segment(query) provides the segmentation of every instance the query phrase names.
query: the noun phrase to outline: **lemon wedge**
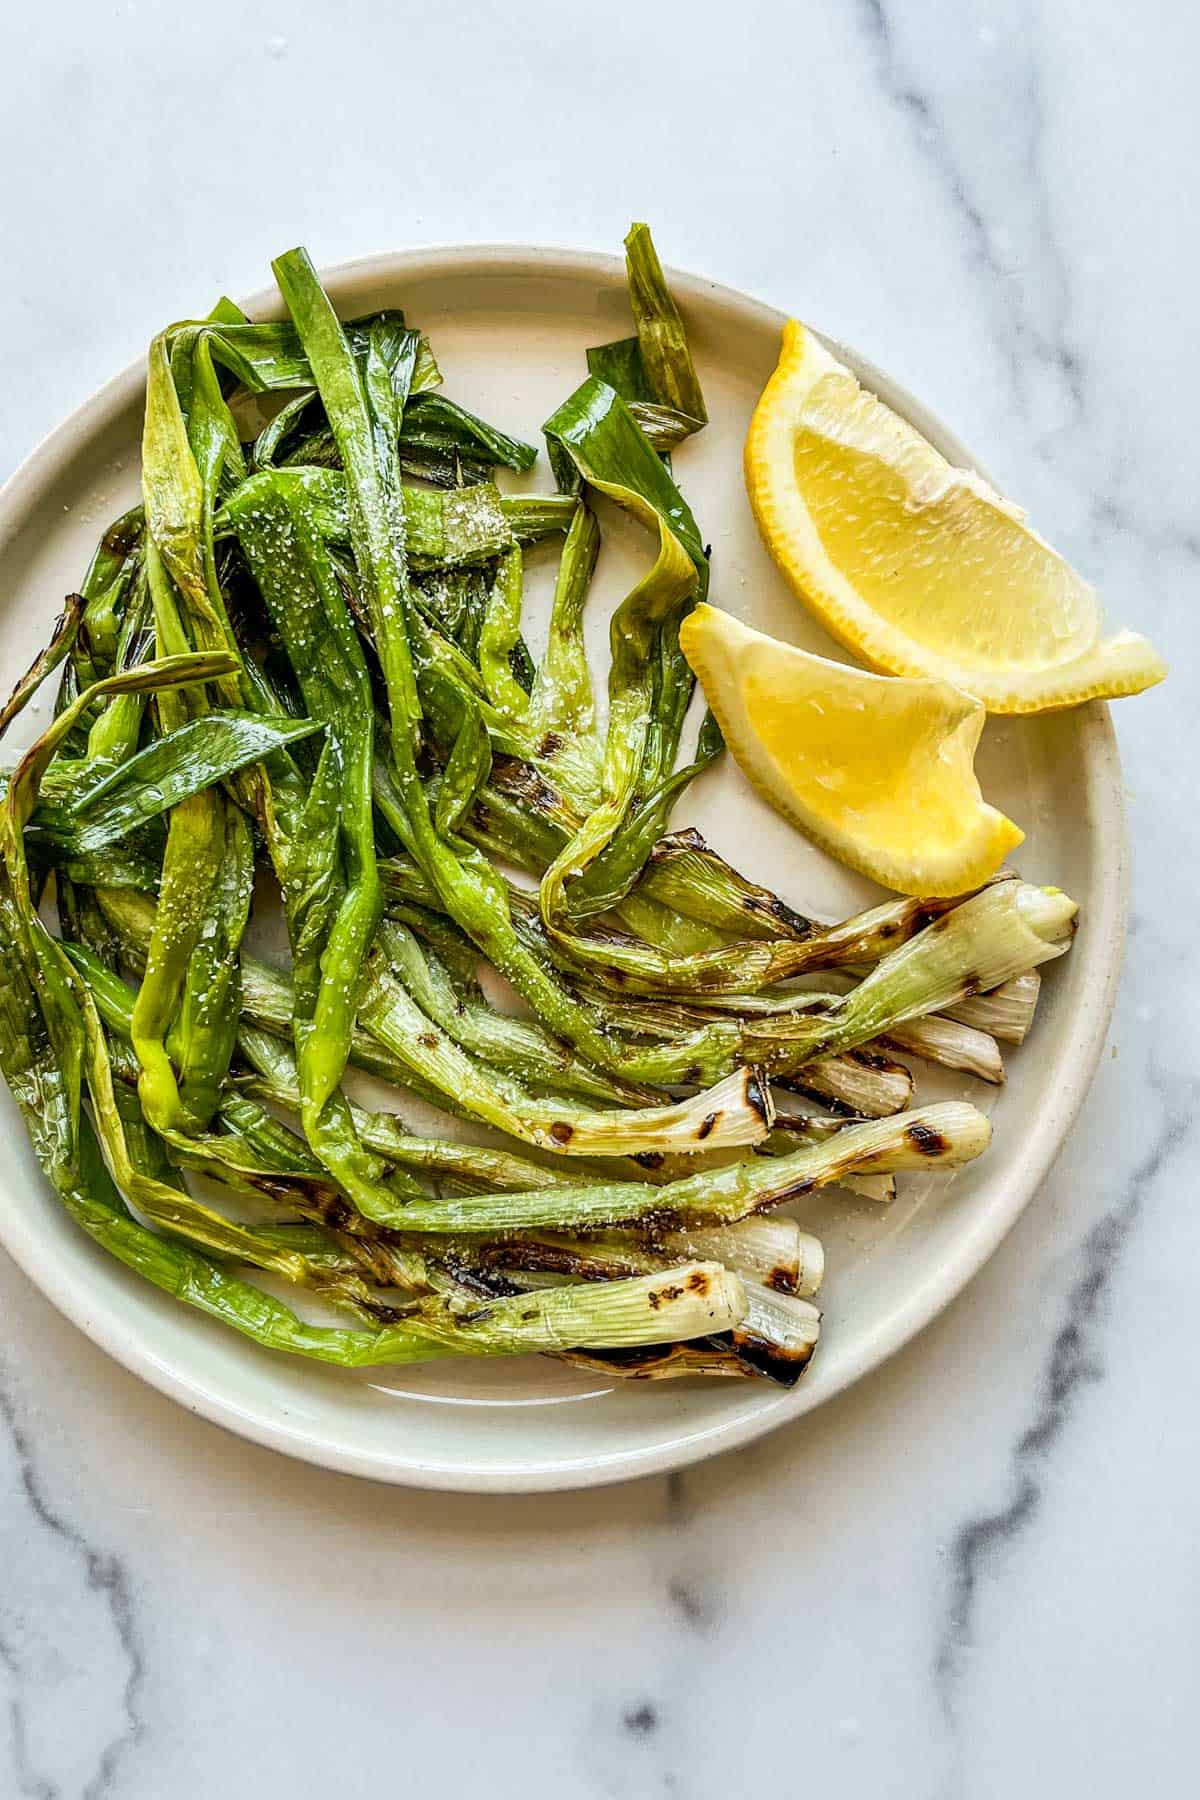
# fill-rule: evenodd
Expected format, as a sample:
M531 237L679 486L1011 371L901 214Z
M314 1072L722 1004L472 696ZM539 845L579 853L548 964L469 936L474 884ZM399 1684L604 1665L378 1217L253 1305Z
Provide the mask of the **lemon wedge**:
M711 605L700 604L680 627L680 643L735 758L750 781L781 813L833 856L885 886L908 894L955 895L980 886L1024 836L1009 819L983 801L972 763L986 715L980 702L942 680L888 678L836 663L764 636Z
M785 327L780 361L755 409L745 447L745 472L751 502L766 545L798 594L838 639L873 667L899 674L938 677L968 691L995 713L1037 712L1140 691L1162 680L1166 667L1148 640L1127 631L1102 640L1099 606L1093 588L1029 526L1022 511L973 473L950 465L919 432L869 392L806 326L792 320Z

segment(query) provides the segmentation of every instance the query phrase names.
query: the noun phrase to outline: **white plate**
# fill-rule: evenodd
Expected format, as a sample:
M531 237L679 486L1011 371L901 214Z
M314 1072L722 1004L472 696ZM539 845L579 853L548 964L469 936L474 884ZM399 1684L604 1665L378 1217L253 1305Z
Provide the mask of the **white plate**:
M419 1486L503 1491L578 1487L676 1467L747 1441L809 1410L881 1363L962 1290L1037 1190L1063 1140L1094 1072L1111 1008L1124 924L1124 837L1119 765L1106 707L1096 704L1060 716L989 722L978 764L987 796L1027 828L1019 865L1031 879L1057 881L1082 903L1082 924L1072 953L1051 967L1031 1040L1008 1055L1009 1085L1001 1091L931 1079L918 1064L919 1094L967 1093L995 1115L995 1143L982 1160L954 1178L904 1177L899 1200L888 1210L837 1193L806 1207L828 1253L824 1335L813 1365L795 1390L724 1381L612 1385L538 1358L498 1364L451 1363L356 1376L264 1352L141 1283L70 1225L41 1176L6 1090L2 1100L9 1149L0 1178L0 1236L15 1260L66 1315L122 1364L194 1410L268 1446L344 1471ZM537 440L539 424L585 374L584 348L629 332L623 265L615 258L524 248L468 248L379 257L333 271L328 287L345 316L397 305L431 334L451 394L507 428ZM113 381L47 438L0 493L0 673L6 688L45 638L62 596L79 581L100 529L136 497L143 370L134 366ZM764 630L837 655L786 589L759 543L742 486L740 452L748 417L776 358L782 315L700 278L671 277L691 332L713 424L677 455L677 474L713 547L713 599ZM728 758L685 796L675 823L696 823L722 852L803 910L837 916L869 898L869 887L817 854L758 800ZM628 522L619 520L607 539L590 613L597 648L602 647L608 611L649 549ZM841 349L866 382L958 462L972 459L944 426L861 357ZM530 605L535 654L546 586L544 573ZM255 317L279 312L273 293L248 303ZM529 485L549 484L543 458Z

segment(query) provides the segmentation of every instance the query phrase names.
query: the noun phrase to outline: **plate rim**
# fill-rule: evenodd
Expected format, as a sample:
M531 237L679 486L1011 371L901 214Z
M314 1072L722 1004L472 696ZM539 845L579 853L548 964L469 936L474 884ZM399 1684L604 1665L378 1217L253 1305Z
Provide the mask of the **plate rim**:
M587 1457L577 1463L452 1466L368 1454L279 1418L269 1418L164 1361L119 1318L91 1316L86 1291L40 1247L32 1213L26 1230L20 1209L0 1213L0 1242L20 1269L66 1318L122 1367L195 1414L257 1444L314 1465L392 1485L478 1493L570 1491L674 1470L757 1439L835 1398L904 1348L967 1288L1029 1205L1060 1153L1091 1086L1113 1012L1125 940L1128 903L1128 848L1121 764L1109 707L1098 701L1078 709L1096 829L1108 846L1086 932L1075 953L1085 964L1070 1025L1062 1078L1012 1157L994 1198L949 1258L912 1283L886 1318L867 1330L831 1385L815 1392L803 1383L758 1410L657 1444ZM624 260L608 253L545 245L487 242L377 253L321 268L321 281L333 295L354 283L477 273L596 279L607 285L624 280ZM0 556L23 522L38 489L65 466L87 438L99 434L136 400L144 386L144 359L138 359L103 383L43 437L0 486ZM867 380L877 379L912 423L982 474L982 466L944 420L866 355L821 331L817 333ZM713 303L779 331L788 316L772 305L726 284L670 267L669 280L685 311L690 302ZM248 313L281 316L285 310L275 288L262 288L241 303Z

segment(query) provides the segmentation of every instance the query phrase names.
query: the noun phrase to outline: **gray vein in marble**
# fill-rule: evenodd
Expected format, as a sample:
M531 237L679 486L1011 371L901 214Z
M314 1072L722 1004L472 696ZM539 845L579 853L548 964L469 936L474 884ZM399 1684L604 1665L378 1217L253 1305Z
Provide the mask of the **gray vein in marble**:
M659 1578L676 1633L663 1667L632 1692L617 1714L625 1744L641 1746L638 1759L653 1757L658 1766L653 1780L665 1790L676 1791L681 1778L673 1765L680 1751L678 1733L691 1708L687 1685L681 1678L694 1661L697 1639L711 1640L721 1623L722 1609L708 1572L696 1569L690 1535L686 1529L694 1514L695 1484L680 1470L665 1476L662 1489L663 1510L660 1523L665 1541L663 1570Z
M35 1524L58 1540L82 1563L87 1589L104 1597L127 1669L123 1690L123 1716L100 1753L95 1771L81 1791L79 1800L102 1800L115 1792L115 1781L121 1761L145 1734L139 1703L145 1675L144 1658L134 1612L130 1579L122 1558L96 1548L47 1498L36 1466L32 1443L18 1416L18 1409L0 1367L0 1421L8 1433L16 1456L22 1490ZM24 1671L13 1643L0 1630L0 1659L12 1677L14 1691L9 1710L13 1759L22 1800L64 1800L59 1784L31 1767L21 1689Z
M718 1616L717 1609L710 1595L701 1584L694 1580L682 1577L675 1577L668 1582L667 1595L675 1614L685 1626L698 1634L705 1635L716 1626Z
M665 1504L668 1522L672 1524L680 1525L686 1522L691 1512L689 1492L684 1471L676 1470L668 1474L665 1479Z
M32 1800L56 1800L57 1789L40 1778L31 1768L26 1737L24 1715L18 1698L13 1698L9 1708L10 1737L14 1771L19 1784L18 1792ZM5 1638L0 1635L0 1662L9 1671L15 1686L21 1679L20 1665L14 1650Z
M894 106L911 121L917 146L932 167L966 229L972 268L985 279L981 293L992 315L999 295L1005 317L993 327L997 346L1007 365L1013 390L1026 416L1033 410L1027 368L1031 358L1060 384L1072 417L1078 419L1084 408L1084 370L1079 354L1067 339L1070 293L1066 265L1053 230L1041 153L1044 130L1044 109L1038 68L1032 54L1024 56L1016 99L1025 121L1020 152L1021 176L1034 198L1034 242L1029 248L1037 260L1036 294L1044 300L1045 321L1038 322L1017 278L996 251L991 229L952 145L946 123L931 92L918 85L905 63L896 40L896 27L883 0L860 0L860 9L873 45L881 84ZM1023 43L1030 33L1016 28L1012 34Z
M1089 1230L1080 1248L1080 1271L1067 1296L1066 1315L1051 1344L1040 1385L1037 1412L1012 1449L1010 1492L1003 1505L965 1521L954 1537L950 1591L935 1656L935 1678L944 1717L953 1732L959 1723L959 1697L966 1655L971 1643L981 1576L1030 1526L1042 1506L1047 1462L1067 1427L1082 1387L1103 1378L1098 1339L1112 1276L1149 1195L1166 1164L1181 1150L1195 1122L1200 1083L1166 1080L1152 1065L1147 1084L1163 1105L1164 1118L1159 1132L1129 1178L1119 1202Z
M675 1617L691 1631L701 1635L708 1635L719 1623L720 1610L707 1576L689 1574L686 1569L677 1567L666 1583L666 1595ZM686 1535L682 1530L692 1516L690 1493L684 1473L676 1470L667 1476L665 1482L665 1522L668 1528L678 1534L678 1541L686 1546Z
M1130 507L1119 502L1110 495L1102 494L1091 505L1091 522L1100 541L1110 532L1130 537L1144 549L1156 555L1175 555L1191 561L1200 559L1200 532L1186 527L1150 526Z

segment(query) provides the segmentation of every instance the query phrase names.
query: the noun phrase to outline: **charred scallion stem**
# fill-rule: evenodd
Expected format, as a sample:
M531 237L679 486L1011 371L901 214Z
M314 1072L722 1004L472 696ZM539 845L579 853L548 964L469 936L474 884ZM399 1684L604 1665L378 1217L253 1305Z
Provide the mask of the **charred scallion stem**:
M584 1165L551 1160L544 1164L516 1152L470 1143L412 1134L398 1117L390 1112L368 1111L350 1103L358 1137L394 1170L390 1178L395 1183L397 1167L416 1174L451 1178L461 1189L496 1189L514 1191L580 1180ZM272 1104L298 1111L299 1093L294 1061L286 1044L271 1035L248 1028L241 1032L238 1045L255 1073L241 1077L242 1090ZM599 1179L608 1173L601 1163L590 1170Z
M688 1258L719 1261L744 1277L779 1292L809 1297L820 1289L824 1274L824 1253L819 1240L783 1215L751 1217L726 1226L699 1226L659 1234L610 1231L583 1237L564 1233L518 1234L498 1240L476 1240L479 1250L494 1267L534 1270L543 1269L590 1280L652 1271Z
M386 921L379 934L379 951L421 1010L462 1048L503 1073L522 1082L620 1105L641 1105L654 1098L649 1088L638 1088L591 1069L538 1024L499 1014L477 997L456 989L434 953L421 950L410 932L396 922Z
M777 1078L783 1086L818 1099L837 1110L865 1117L883 1117L900 1111L911 1103L914 1091L912 1076L904 1066L874 1051L854 1050L842 1054L812 1058L788 1075Z
M849 994L819 1014L802 1014L746 1024L743 1041L749 1055L758 1050L762 1061L773 1070L796 1070L815 1056L856 1048L915 1018L943 1010L1066 952L1073 935L1077 905L1060 891L1007 880L994 884L945 914L889 955Z
M492 1194L409 1203L389 1221L403 1228L434 1234L480 1231L488 1233L545 1228L586 1230L643 1223L657 1230L685 1229L696 1223L731 1223L838 1180L850 1172L957 1166L981 1154L990 1138L990 1124L974 1107L961 1103L945 1103L886 1120L848 1125L828 1143L800 1149L785 1157L751 1159L658 1187L643 1188L632 1182L566 1184L529 1193Z
M962 1071L994 1085L1003 1084L1005 1077L1003 1061L995 1038L984 1032L947 1017L931 1014L893 1027L885 1043L902 1051L912 1053L948 1068Z
M946 1009L948 1016L966 1025L990 1034L1002 1042L1021 1044L1032 1024L1040 992L1041 978L1035 969L1012 978L989 992L965 998Z
M730 1332L731 1344L738 1357L782 1386L793 1386L810 1362L819 1340L821 1312L810 1300L774 1290L755 1281L746 1281L744 1287L747 1303L746 1317Z
M593 1111L558 1100L536 1097L498 1070L484 1070L435 1027L404 986L375 958L358 1014L365 1028L427 1084L446 1094L478 1119L538 1147L566 1155L626 1155L650 1151L711 1149L757 1143L769 1130L770 1102L752 1070L742 1069L688 1101L619 1111Z

